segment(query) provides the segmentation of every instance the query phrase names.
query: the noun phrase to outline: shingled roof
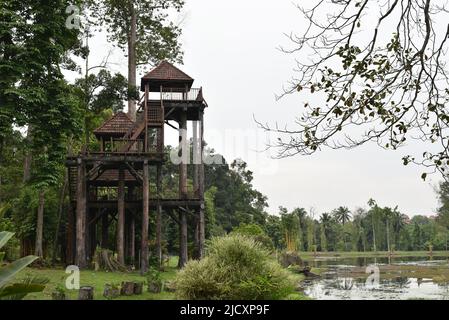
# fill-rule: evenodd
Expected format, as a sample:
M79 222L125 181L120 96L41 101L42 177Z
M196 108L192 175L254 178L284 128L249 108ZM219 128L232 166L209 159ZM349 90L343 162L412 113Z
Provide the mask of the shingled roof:
M155 87L162 84L172 84L176 86L179 86L183 84L188 85L190 88L195 80L169 62L164 60L162 61L142 78L142 91L143 89L144 83L150 82Z
M123 112L118 112L112 117L108 120L100 127L94 131L94 134L98 136L101 135L113 135L118 136L126 134L129 130L135 123L128 117L128 115Z

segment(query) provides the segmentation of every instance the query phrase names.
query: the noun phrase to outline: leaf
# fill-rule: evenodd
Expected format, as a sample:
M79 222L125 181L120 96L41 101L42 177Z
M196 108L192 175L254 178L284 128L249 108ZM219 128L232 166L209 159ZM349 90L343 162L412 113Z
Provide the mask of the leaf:
M0 299L4 299L8 297L14 296L13 298L16 300L21 299L26 295L30 293L42 292L45 288L45 285L41 284L33 284L21 283L17 283L0 290Z
M4 232L0 232L0 249L13 237L14 233L3 231Z
M427 173L423 173L421 176L421 177L425 182L427 175Z
M1 268L0 271L0 288L3 287L11 280L16 276L16 274L25 268L30 264L39 258L36 256L28 256L13 262L5 267Z

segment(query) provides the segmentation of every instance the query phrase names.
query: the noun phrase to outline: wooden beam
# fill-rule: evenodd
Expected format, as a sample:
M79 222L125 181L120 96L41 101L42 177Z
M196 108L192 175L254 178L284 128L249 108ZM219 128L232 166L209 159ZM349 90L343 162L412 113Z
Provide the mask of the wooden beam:
M137 171L127 162L126 163L127 168L131 175L133 175L133 177L141 183L142 183L143 179Z

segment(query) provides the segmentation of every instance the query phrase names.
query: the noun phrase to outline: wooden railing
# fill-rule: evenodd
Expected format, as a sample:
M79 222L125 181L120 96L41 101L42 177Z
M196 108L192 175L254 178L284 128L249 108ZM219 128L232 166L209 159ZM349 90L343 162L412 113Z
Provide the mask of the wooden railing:
M162 101L202 101L202 88L192 88L190 91L186 92L182 92L182 90L170 89L166 88L162 88L161 97Z
M163 111L162 108L148 108L148 122L153 123L159 123L164 121Z
M100 152L106 154L123 153L144 153L145 147L145 143L143 139L131 139L125 138L127 139L115 139L111 142L112 144L113 145L109 144L108 148L102 152ZM91 152L92 154L97 153L95 152ZM125 148L126 146L126 150L122 150Z

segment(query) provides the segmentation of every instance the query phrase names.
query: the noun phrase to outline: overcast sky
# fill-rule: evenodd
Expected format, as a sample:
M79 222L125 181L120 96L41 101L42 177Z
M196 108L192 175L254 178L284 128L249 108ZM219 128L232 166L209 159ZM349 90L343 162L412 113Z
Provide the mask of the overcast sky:
M203 86L205 96L209 105L205 119L205 134L207 142L229 160L239 157L248 162L250 169L255 172L254 186L269 198L270 213L276 213L281 205L291 209L295 207L314 208L317 215L342 205L352 208L364 207L371 197L383 206L397 206L405 213L411 215L419 214L432 215L438 205L434 190L439 178L435 175L423 182L420 178L423 168L403 166L401 159L409 150L420 151L418 146L412 145L396 152L380 150L376 145L368 145L352 151L339 151L325 150L311 157L297 157L280 160L272 160L269 155L261 152L267 139L264 133L257 129L253 117L263 122L290 124L301 109L304 98L295 95L276 101L275 96L294 74L295 57L281 53L276 47L290 44L284 33L300 32L306 25L291 1L253 0L229 0L225 1L201 0L187 0L186 7L178 20L182 23L183 31L184 65L179 67L195 79L194 87ZM111 46L106 40L104 35L99 35L91 42L92 62L101 61ZM126 59L117 48L112 55L110 69L126 74Z

